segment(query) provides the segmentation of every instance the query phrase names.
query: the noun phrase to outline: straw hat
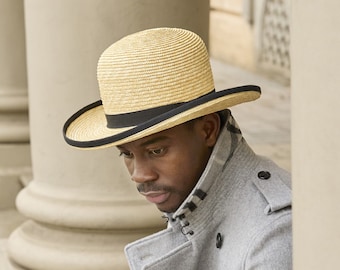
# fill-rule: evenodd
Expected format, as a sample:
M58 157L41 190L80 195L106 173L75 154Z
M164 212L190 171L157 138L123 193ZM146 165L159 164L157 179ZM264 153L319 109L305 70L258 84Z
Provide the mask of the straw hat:
M127 36L113 44L103 52L98 62L97 73L101 99L83 108L68 119L64 126L64 137L67 143L73 146L81 148L98 148L118 145L136 140L178 125L203 115L219 111L241 103L257 99L260 95L260 87L251 85L233 88L220 91L215 91L208 53L204 44L200 37L192 32L183 29L171 28L157 28L143 31Z

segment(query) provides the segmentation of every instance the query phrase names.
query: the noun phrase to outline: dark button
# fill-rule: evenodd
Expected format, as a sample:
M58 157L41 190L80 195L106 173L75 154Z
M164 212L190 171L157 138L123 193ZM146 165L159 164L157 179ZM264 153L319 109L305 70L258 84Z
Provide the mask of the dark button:
M270 172L266 171L260 171L258 174L258 178L264 180L266 180L270 178L271 176Z
M216 247L220 249L222 247L223 239L221 234L219 232L216 237Z

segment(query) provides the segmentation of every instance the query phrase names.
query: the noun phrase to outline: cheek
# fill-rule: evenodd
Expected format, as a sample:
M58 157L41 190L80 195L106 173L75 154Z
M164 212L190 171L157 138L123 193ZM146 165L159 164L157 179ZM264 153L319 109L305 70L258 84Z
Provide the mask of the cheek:
M132 175L134 167L133 169L133 163L132 161L128 159L124 159L124 163L130 175Z
M169 165L162 169L163 174L167 179L173 187L181 193L186 193L190 192L195 185L198 180L198 175L197 170L199 170L197 163L198 163L198 159L193 158L191 155L182 153L181 155L177 155L172 159L165 163Z
M183 174L185 177L184 181L185 181L187 185L193 188L199 179L203 172L205 168L209 158L210 154L209 150L205 147L197 148L196 145L190 150L192 150L190 153L188 152L185 159L181 161L181 163L180 167L182 168Z

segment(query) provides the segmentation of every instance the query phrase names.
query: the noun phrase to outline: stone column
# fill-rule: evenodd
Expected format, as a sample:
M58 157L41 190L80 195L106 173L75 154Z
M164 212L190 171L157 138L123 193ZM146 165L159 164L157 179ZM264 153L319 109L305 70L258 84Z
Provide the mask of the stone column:
M16 207L14 203L16 194L21 188L19 178L24 174L29 173L30 169L29 126L28 128L28 102L27 91L25 41L23 0L1 0L0 17L0 199L0 209L6 209Z
M164 223L158 210L139 196L114 148L103 150L83 151L69 147L62 138L62 126L66 119L79 108L100 98L96 78L96 67L98 59L103 50L116 40L130 33L147 28L159 26L177 26L194 30L207 39L209 1L180 1L99 0L95 1L89 0L26 0L25 5L29 88L30 124L33 170L33 181L17 197L17 206L30 220L17 229L10 237L8 250L11 267L15 269L49 270L128 269L123 250L126 243L156 231L164 227Z
M336 0L331 0L326 2L302 0L303 1L291 1L292 7L292 19L291 23L292 37L291 50L292 54L292 155L293 197L294 269L304 270L331 269L340 269L340 179L338 171L340 163L340 92L339 88L340 80L339 72L340 50L340 18L339 14L340 2Z

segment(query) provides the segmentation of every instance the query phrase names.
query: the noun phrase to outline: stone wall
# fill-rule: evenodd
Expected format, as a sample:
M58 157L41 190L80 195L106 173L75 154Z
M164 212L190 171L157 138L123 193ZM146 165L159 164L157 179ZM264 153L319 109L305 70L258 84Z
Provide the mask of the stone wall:
M290 80L290 55L289 51L290 41L289 13L290 5L288 0L260 0L256 1L250 0L211 0L210 25L210 52L212 57L219 59L248 70L261 73L282 83L288 85Z
M244 9L242 0L211 0L210 3L211 7L210 16L210 53L213 58L219 59L227 62L230 64L251 70L255 70L255 61L256 59L254 41L254 33L252 25L247 21L243 15Z

